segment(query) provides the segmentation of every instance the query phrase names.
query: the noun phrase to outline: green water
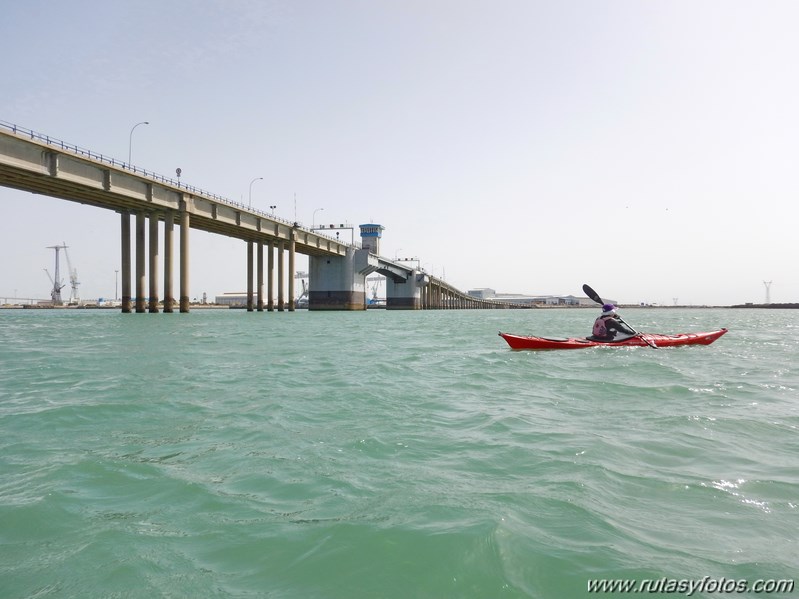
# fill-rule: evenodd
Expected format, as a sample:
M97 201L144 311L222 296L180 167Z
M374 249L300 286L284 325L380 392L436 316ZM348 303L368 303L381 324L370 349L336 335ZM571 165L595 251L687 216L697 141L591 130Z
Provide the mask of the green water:
M188 315L123 315L113 311L0 311L0 598L66 597L475 598L514 597L563 598L586 596L589 578L793 578L799 564L798 394L799 312L787 310L641 309L625 311L626 320L643 331L671 333L730 328L730 333L708 347L587 349L569 352L512 352L496 331L566 336L588 334L595 313L583 310L320 313L248 313L240 311L196 311Z

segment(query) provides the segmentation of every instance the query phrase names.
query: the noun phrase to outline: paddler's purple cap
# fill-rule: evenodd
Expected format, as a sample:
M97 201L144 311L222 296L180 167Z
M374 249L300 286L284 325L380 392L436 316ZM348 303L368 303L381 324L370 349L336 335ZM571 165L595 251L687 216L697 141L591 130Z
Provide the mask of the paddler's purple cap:
M616 306L608 303L609 304L604 304L602 307L602 316L607 315L614 314L616 311Z

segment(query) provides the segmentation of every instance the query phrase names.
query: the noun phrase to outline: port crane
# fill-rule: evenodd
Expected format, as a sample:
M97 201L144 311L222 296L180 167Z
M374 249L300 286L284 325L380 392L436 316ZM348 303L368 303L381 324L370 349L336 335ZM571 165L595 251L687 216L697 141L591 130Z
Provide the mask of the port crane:
M52 277L49 272L47 268L43 269L49 278L52 284L52 288L50 294L53 305L64 305L61 297L61 290L65 286L63 283L59 282ZM56 268L56 277L58 277L58 271Z
M297 271L294 278L300 280L302 287L302 291L298 298L295 301L295 306L299 308L308 308L308 294L309 290L307 281L308 277L308 273L301 271Z
M67 250L66 243L62 245L67 262L70 282L71 290L69 304L78 304L80 300L78 288L80 284L78 280L77 271L72 265Z
M372 282L371 291L371 298L368 299L368 305L378 305L382 303L378 295L378 290L381 284L385 281L385 277L381 277L375 276L367 279L367 284Z
M69 304L75 304L79 303L79 296L78 289L79 283L77 275L77 270L72 267L67 250L66 244L62 242L62 245L48 246L48 249L55 249L55 263L54 276L52 276L46 268L44 270L51 282L52 286L50 295L53 305L63 305L63 300L61 294L61 290L67 285L61 280L60 271L60 250L63 249L67 260L71 289Z

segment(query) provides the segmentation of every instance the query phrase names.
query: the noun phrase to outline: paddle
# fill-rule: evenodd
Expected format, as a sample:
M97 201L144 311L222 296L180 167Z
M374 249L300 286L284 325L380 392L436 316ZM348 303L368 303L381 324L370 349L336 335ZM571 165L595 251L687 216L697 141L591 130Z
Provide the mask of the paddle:
M602 305L605 303L595 290L585 283L582 287L585 294L596 303ZM651 347L658 350L658 346L650 339L649 339L643 334L637 331L627 323L621 317L617 315L620 321L630 328L637 335Z

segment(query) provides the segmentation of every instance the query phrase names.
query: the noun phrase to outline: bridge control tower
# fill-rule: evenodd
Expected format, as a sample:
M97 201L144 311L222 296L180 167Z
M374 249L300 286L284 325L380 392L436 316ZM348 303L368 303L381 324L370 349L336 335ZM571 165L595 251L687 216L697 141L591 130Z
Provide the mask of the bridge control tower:
M371 254L380 255L380 240L382 236L382 231L386 228L379 224L359 224L360 229L362 246L363 249L368 249Z

